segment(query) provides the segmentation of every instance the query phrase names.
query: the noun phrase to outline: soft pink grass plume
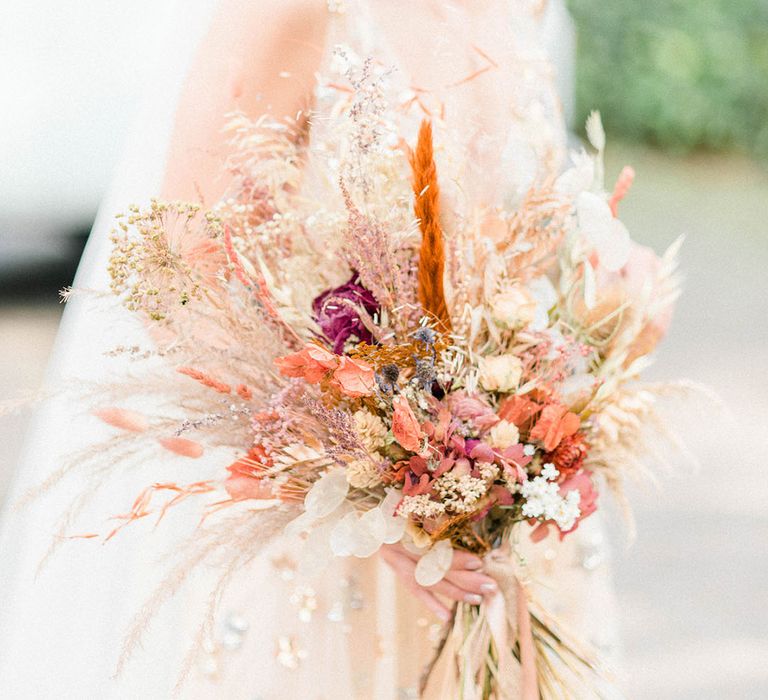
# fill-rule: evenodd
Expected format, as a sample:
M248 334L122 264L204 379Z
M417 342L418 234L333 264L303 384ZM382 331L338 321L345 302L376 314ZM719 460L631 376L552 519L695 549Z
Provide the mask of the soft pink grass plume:
M138 433L145 432L149 427L149 422L146 416L138 412L117 407L107 407L93 411L93 415L97 417L106 423L120 429Z
M159 438L158 441L162 447L171 452L180 456L196 459L202 456L204 452L203 446L198 442L189 439L177 437L170 437L168 438Z

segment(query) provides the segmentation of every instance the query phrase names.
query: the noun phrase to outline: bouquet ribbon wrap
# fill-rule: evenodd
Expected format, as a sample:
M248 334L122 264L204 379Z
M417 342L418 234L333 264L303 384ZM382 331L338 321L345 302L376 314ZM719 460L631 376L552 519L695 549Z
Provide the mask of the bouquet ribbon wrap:
M424 679L421 700L443 700L447 698L461 698L465 700L538 700L539 696L533 635L525 591L507 546L490 552L485 559L485 573L496 581L499 590L479 607L461 603L457 605L453 621ZM515 642L519 650L519 659L514 652Z

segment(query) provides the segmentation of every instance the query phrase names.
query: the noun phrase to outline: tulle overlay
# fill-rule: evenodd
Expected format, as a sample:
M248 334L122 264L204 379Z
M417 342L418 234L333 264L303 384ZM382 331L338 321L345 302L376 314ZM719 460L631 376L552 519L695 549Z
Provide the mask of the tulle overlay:
M153 532L153 522L141 522L104 545L63 535L89 535L88 524L102 525L106 515L120 513L144 484L161 481L187 482L210 477L233 455L210 450L193 464L168 450L161 455L137 452L131 469L102 483L98 497L63 526L58 515L72 499L99 486L100 441L118 440L109 426L92 416L82 393L133 371L130 357L149 344L145 327L110 300L74 297L69 304L51 368L50 386L69 389L39 411L13 496L26 501L23 509L6 512L1 539L0 686L8 697L169 697L198 637L219 573L204 569L176 590L159 613L146 620L141 646L122 660L120 652L143 605L195 532L196 512L182 504ZM404 45L377 15L375 3L348 1L328 4L332 17L310 136L330 148L313 153L303 180L307 189L327 188L329 205L345 211L341 192L326 174L341 136L337 115L344 106L337 87L346 75L375 81L393 110L394 131L413 144L420 120L433 116L441 149L441 184L449 217L470 217L482 207L517 202L543 168L556 169L565 157L565 128L548 49L564 35L553 29L565 14L559 3L488 2L467 39L470 60L445 69L456 78L421 87L416 76L420 50L434 50L434 45ZM331 566L315 572L300 544L283 535L234 576L219 602L203 654L194 658L180 697L384 699L418 698L422 671L445 631L404 589L380 559L337 559ZM534 546L524 524L517 537L524 556L515 566L531 597L587 643L603 668L616 662L615 616L600 514L594 515L562 542L554 533ZM154 193L161 174L173 109L185 64L181 61L159 86L96 225L75 286L91 290L107 290L108 232L115 212ZM66 481L29 493L30 489L74 459L92 465ZM503 55L486 53L477 37L502 32ZM494 92L501 106L479 114L475 106L478 91ZM201 3L193 18L199 36L210 10ZM445 36L457 36L451 11L441 18ZM40 562L50 547L52 531L56 550L37 576ZM149 408L125 396L122 405L143 413ZM599 689L604 697L618 696L616 689Z

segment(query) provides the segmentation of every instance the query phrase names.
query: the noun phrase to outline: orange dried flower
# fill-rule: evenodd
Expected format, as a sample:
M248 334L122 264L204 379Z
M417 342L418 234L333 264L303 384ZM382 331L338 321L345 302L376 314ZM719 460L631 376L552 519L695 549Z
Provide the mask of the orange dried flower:
M268 499L274 497L271 481L261 479L261 472L266 468L272 466L273 462L264 448L260 445L254 445L245 456L238 459L227 468L231 475L224 481L224 486L230 496L234 500L257 499Z
M505 420L514 424L523 432L529 430L532 425L534 418L541 409L541 405L525 396L519 395L513 395L503 400L500 405L498 415L501 420Z
M236 392L242 399L246 400L250 400L253 398L253 394L251 390L247 385L243 384L239 384L236 388Z
M580 418L575 414L568 411L567 407L561 404L549 404L543 408L540 416L530 434L530 439L541 441L546 451L552 451L560 444L563 439L576 433L580 426Z
M369 396L375 391L375 375L371 366L364 362L347 357L341 357L338 365L334 371L331 385L346 396L354 398Z
M276 359L275 364L282 376L302 378L309 383L319 383L327 374L331 370L337 368L340 358L317 344L309 343L301 351Z
M408 451L417 452L421 446L423 435L421 428L406 398L401 395L397 395L393 400L394 411L392 421L392 429L394 437L401 446Z
M560 477L567 478L580 470L588 453L588 444L583 434L578 432L573 435L569 436L563 438L560 443L553 451L545 453L543 457L543 463L551 462L560 473Z

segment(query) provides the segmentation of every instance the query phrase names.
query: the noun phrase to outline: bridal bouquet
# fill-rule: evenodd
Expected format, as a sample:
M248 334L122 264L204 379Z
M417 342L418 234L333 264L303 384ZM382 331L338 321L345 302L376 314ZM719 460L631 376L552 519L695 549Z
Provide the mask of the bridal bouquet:
M502 591L483 606L459 605L423 684L426 697L506 698L518 695L553 697L564 690L558 662L576 671L591 667L590 658L525 591L525 576L513 553L516 528L530 523L534 541L553 531L566 538L597 508L597 482L615 487L642 462L641 433L661 389L634 383L666 328L676 292L676 244L661 258L632 243L616 211L634 176L627 168L609 193L602 178L603 131L596 114L587 128L594 152L577 152L565 173L545 173L510 207L477 207L458 215L460 196L453 176L441 180L441 153L449 170L456 165L427 120L411 147L393 137L376 91L357 89L339 120L349 127L308 145L306 129L236 115L231 123L234 151L227 165L232 184L227 196L205 213L197 204L154 202L120 217L110 263L113 291L151 326L161 371L176 374L174 409L153 417L119 405L102 405L95 414L127 435L190 459L230 450L218 477L188 484L155 483L142 492L116 529L195 496L203 498L202 517L230 519L203 540L209 552L223 553L233 527L240 533L230 569L252 558L271 535L284 531L306 539L306 558L319 566L328 557L370 557L384 544L398 543L421 555L415 576L426 587L442 579L457 548L486 556Z

